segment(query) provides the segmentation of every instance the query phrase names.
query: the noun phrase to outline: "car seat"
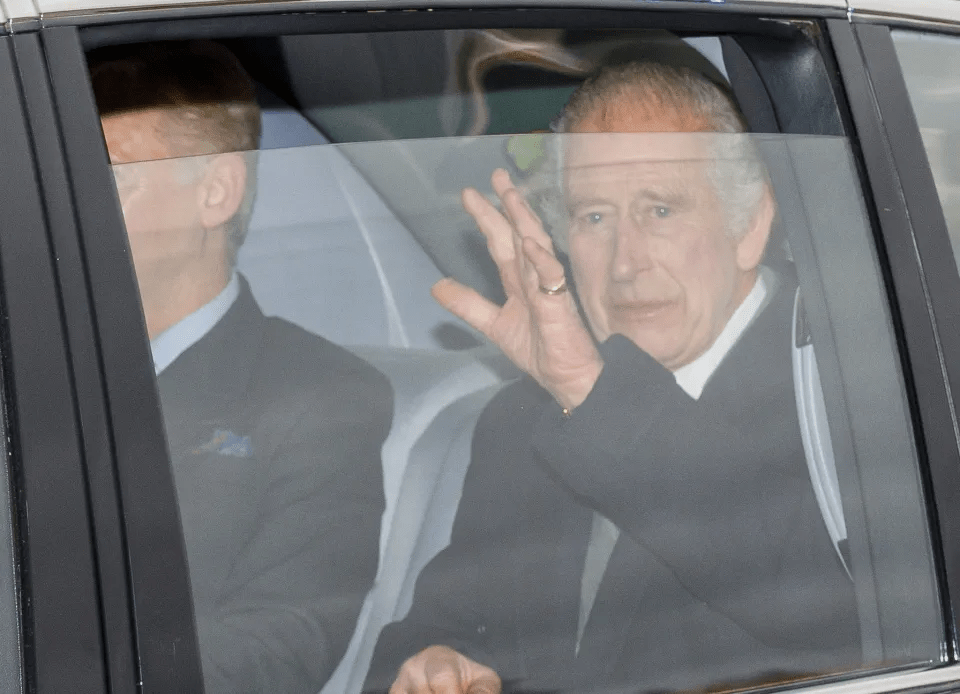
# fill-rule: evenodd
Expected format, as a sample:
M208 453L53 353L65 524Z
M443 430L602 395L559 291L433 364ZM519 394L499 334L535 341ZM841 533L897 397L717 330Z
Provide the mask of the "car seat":
M473 429L483 408L504 381L517 375L497 350L481 346L458 351L443 349L451 332L468 336L474 345L479 342L433 301L428 289L443 274L343 153L292 108L264 90L262 149L258 160L258 191L247 239L238 256L238 270L248 278L253 292L265 313L282 317L349 348L388 376L394 392L394 418L382 451L386 506L381 527L380 562L376 582L366 599L348 650L324 692L359 691L381 627L406 613L418 572L448 541L469 459Z

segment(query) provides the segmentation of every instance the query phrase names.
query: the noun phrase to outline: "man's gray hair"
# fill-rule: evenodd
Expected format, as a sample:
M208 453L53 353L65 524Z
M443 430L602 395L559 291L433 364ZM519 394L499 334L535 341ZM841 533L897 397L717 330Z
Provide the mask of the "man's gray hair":
M652 62L633 62L606 68L587 80L574 92L552 129L559 133L569 133L588 118L598 118L602 121L622 111L625 105L642 115L653 117L672 113L691 123L691 130L727 134L713 139L714 160L708 171L709 175L727 215L728 231L733 238L740 238L746 233L767 188L768 180L764 164L749 135L742 115L727 91L694 70L684 67L674 67ZM562 144L553 151L554 165L559 165L562 152Z

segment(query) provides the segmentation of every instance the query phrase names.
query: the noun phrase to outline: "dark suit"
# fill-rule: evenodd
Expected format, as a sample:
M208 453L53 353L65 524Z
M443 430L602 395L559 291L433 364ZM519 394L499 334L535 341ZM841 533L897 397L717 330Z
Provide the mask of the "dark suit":
M370 365L341 348L278 318L264 318L244 280L239 298L215 327L160 374L159 385L177 488L191 577L207 694L226 692L317 692L344 653L362 603L376 573L381 516L384 506L380 449L392 419L392 395L387 380Z
M402 660L430 643L448 644L497 670L511 691L633 691L711 688L826 672L858 664L861 655L854 591L826 531L811 487L799 433L790 364L793 287L784 286L743 334L695 401L682 391L671 374L623 336L614 336L601 346L605 369L587 400L566 420L550 397L528 380L507 388L486 409L475 434L472 460L450 545L420 575L410 616L381 635L369 684L382 687ZM594 510L615 522L621 532L606 570L578 652L575 647L581 579Z

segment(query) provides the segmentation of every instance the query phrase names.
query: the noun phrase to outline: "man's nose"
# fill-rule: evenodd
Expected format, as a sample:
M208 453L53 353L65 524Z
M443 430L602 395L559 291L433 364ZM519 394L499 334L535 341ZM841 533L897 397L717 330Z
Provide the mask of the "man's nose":
M652 267L649 243L649 235L645 233L640 223L631 215L626 215L618 221L614 244L614 250L612 266L613 278L618 281L631 281L640 273Z

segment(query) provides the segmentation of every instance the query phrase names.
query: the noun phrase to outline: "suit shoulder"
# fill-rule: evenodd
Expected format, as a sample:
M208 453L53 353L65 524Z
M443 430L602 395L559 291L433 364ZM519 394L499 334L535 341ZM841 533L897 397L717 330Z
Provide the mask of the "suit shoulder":
M355 371L360 374L366 374L373 378L386 378L371 364L346 348L284 319L273 317L266 319L266 342L278 350L283 350L289 356L293 353L303 355L303 359L322 359L331 368L337 367L347 371Z
M263 349L260 361L260 369L263 375L291 388L316 388L323 385L344 399L343 404L347 405L350 400L366 402L369 407L373 402L392 403L392 389L386 376L368 362L347 349L286 320L273 317L265 319Z

